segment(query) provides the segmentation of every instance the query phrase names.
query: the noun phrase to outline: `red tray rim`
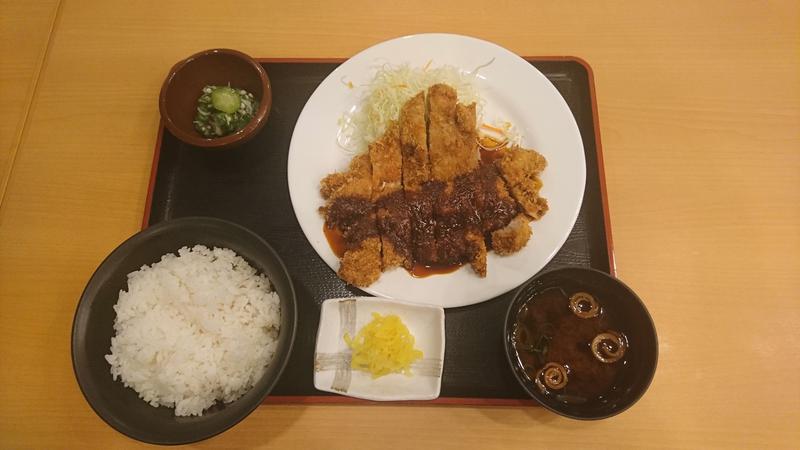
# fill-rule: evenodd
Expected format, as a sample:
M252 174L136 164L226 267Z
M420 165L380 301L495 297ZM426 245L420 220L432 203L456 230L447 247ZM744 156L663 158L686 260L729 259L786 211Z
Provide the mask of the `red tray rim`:
M526 61L568 61L575 62L583 66L587 73L592 114L599 179L610 272L612 276L616 276L616 265L614 255L603 155L593 70L587 61L577 56L522 56ZM533 399L478 398L474 397L441 397L431 401L412 401L386 402L395 405L429 405L474 406L539 406ZM383 402L375 402L337 395L275 396L269 396L261 403L267 405L290 404L335 404L339 405L356 404L379 404ZM157 134L141 229L147 228L152 206L153 194L164 132L164 121L160 120ZM343 63L347 58L282 58L254 58L260 63Z

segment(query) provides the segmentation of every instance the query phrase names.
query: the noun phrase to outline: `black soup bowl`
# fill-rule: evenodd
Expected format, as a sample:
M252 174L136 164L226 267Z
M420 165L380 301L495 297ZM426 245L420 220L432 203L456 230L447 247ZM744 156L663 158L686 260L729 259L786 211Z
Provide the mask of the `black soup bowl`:
M113 428L134 439L154 444L177 444L195 442L223 432L243 419L261 404L278 380L289 358L295 336L297 308L294 288L286 268L276 252L261 238L251 231L234 223L214 218L192 217L162 222L136 234L117 247L100 265L86 286L75 313L72 332L72 354L73 368L80 388L87 401L96 413ZM177 252L182 246L227 247L243 258L260 273L267 276L280 300L281 315L279 335L274 357L261 379L242 397L228 404L218 402L200 416L176 417L173 408L151 406L139 397L133 389L125 387L121 380L113 380L109 365L104 356L109 353L116 314L113 307L117 302L120 290L127 290L127 274L159 261L164 254Z
M556 413L570 418L588 420L605 418L618 414L633 405L645 392L653 379L658 359L658 343L654 324L643 303L635 293L618 279L598 270L579 268L562 268L538 275L520 287L508 309L504 330L506 354L513 373L525 391L542 405ZM592 298L587 299L583 293L588 293Z

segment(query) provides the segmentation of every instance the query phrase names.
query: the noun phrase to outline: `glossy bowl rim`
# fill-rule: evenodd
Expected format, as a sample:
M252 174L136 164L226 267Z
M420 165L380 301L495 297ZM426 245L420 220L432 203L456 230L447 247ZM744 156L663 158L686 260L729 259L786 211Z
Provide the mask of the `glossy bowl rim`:
M597 269L582 267L562 267L539 273L518 287L515 291L504 318L503 335L503 345L509 368L519 384L527 394L541 406L557 414L571 419L588 421L606 419L617 415L627 410L639 401L649 388L655 376L658 364L659 349L657 329L650 313L642 300L630 287L617 277ZM590 417L572 415L549 405L540 400L535 393L530 390L525 380L521 379L516 370L515 356L511 354L511 349L509 343L509 336L511 331L509 327L509 317L518 310L514 306L524 289L541 278L559 272L569 270L594 272L618 284L624 289L628 291L632 298L636 300L647 318L649 326L653 333L655 345L653 349L655 360L653 368L648 375L641 391L634 396L628 404L609 413Z
M159 96L159 110L162 122L167 129L181 141L194 146L213 149L217 149L234 146L248 141L265 125L271 109L272 99L272 93L270 80L266 71L260 63L250 56L237 50L226 48L214 48L198 52L176 63L170 70L162 85ZM236 57L248 63L257 73L261 81L263 92L256 114L244 128L236 132L226 136L215 138L205 138L196 133L188 132L177 126L172 119L167 108L166 94L178 72L191 62L213 54L223 54Z
M259 235L246 227L231 221L214 217L202 216L190 216L160 222L137 232L123 241L103 259L101 263L97 266L82 292L74 313L70 337L70 354L73 372L74 376L82 395L87 403L95 413L99 417L114 430L132 439L150 444L163 445L179 445L199 442L221 434L238 424L255 411L270 394L280 379L291 357L296 338L298 317L297 310L297 296L293 281L286 265L271 245ZM171 227L178 227L197 222L213 222L241 229L259 240L276 260L281 270L287 277L290 294L290 302L293 312L293 318L286 356L277 369L275 377L265 390L264 394L251 407L244 409L240 415L223 427L210 433L202 433L195 438L187 440L166 439L162 440L144 438L115 425L105 412L98 409L87 394L88 385L86 380L81 378L76 357L76 350L78 326L78 314L87 307L89 300L87 292L99 276L100 269L119 252L138 244L138 241L142 240L164 228Z

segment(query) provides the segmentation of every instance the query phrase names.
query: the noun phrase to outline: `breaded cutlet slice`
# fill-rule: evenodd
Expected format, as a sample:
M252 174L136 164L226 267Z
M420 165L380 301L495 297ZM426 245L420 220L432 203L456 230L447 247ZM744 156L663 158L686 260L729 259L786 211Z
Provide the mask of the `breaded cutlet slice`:
M475 150L476 162L479 155L477 151L477 119L476 104L472 103L467 106L457 102L456 107L456 125L464 140L470 144L471 148Z
M338 274L342 280L355 286L366 287L379 278L381 271L381 245L377 230L375 208L368 207L372 192L372 172L369 154L362 154L353 158L347 171L328 175L320 183L320 193L327 201L325 206L321 210L325 217L326 226L338 227L344 237L346 250L341 258ZM362 205L357 214L344 212L353 211L353 205ZM360 240L351 236L368 236ZM340 223L331 223L335 217Z
M497 168L489 163L480 166L475 175L477 187L476 203L481 221L481 230L486 234L505 226L519 213L520 208L509 192L506 183L500 175Z
M465 240L467 241L470 254L470 264L472 269L478 276L482 278L486 277L487 271L487 249L484 237L481 233L471 230L466 233Z
M371 197L371 164L368 154L361 154L352 159L347 170L343 172L336 172L328 175L320 181L320 192L324 200L329 200L337 197L348 196L353 196L364 197L368 199Z
M382 254L381 265L383 271L396 266L411 267L412 261L410 251L411 243L410 215L404 201L402 189L402 172L403 160L400 142L400 127L398 123L392 123L381 138L369 145L369 153L372 166L372 199L376 203L377 213L377 224L381 242L381 250Z
M408 268L412 267L411 262L404 254L400 252L393 242L385 239L381 236L381 260L380 262L384 271L390 268L399 267L404 267Z
M402 189L402 156L400 148L399 127L396 122L392 122L382 137L369 145L369 157L372 169L371 173L372 185L372 199L377 200L391 193Z
M432 179L440 181L450 181L458 176L466 174L477 167L479 163L479 154L476 142L477 132L475 128L476 118L476 111L475 104L465 106L457 103L457 94L454 88L444 84L435 84L429 88L427 97L428 113L428 147Z
M482 230L477 203L481 187L477 173L473 172L445 184L437 197L434 210L434 215L436 219L435 229L438 263L445 264L461 263L468 262L479 276L484 277L486 273L486 247Z
M513 145L503 150L503 155L496 163L498 167L507 179L518 180L535 176L541 173L547 167L547 162L543 155L531 149L525 149L516 145Z
M438 261L435 233L434 205L443 183L431 183L430 153L428 143L427 106L425 92L420 92L409 100L402 108L399 116L401 149L403 158L403 187L408 214L409 242L410 254L407 262L409 266L416 262L423 264L434 264Z
M339 277L348 283L358 287L366 287L373 283L380 277L381 271L381 243L379 237L370 237L363 241L359 247L353 250L346 251L342 258L338 273Z
M454 261L469 261L475 272L481 276L486 276L486 248L482 233L475 200L477 187L470 172L477 168L479 163L479 156L477 144L476 115L475 104L465 106L457 102L457 93L452 87L442 84L430 86L428 93L428 140L432 179L445 183L434 210L437 254L440 263L450 264Z
M541 218L548 210L547 200L538 195L542 185L538 176L545 168L547 164L546 159L536 151L525 149L517 146L513 146L506 149L503 156L495 163L503 178L509 186L509 190L514 198L520 205L528 216L534 220Z
M539 195L539 190L541 186L541 182L537 179L532 182L522 183L512 186L510 190L512 195L529 217L533 220L537 220L546 214L549 209L548 201Z
M491 233L492 243L492 247L495 252L500 255L508 255L516 252L523 248L529 240L532 233L528 218L523 214L519 214L506 226Z
M396 267L404 267L407 269L412 269L414 263L411 253L411 229L408 224L411 220L407 210L402 210L398 213L386 208L378 208L378 229L380 230L381 248L381 265L384 271ZM397 236L399 230L404 230L408 231L401 238L405 243L400 242L396 243L389 235ZM406 224L401 226L395 226L399 223ZM399 215L406 216L402 218L398 218Z
M428 149L425 110L425 97L424 92L420 92L409 100L402 108L399 115L401 152L403 157L402 168L403 188L408 191L419 191L423 183L429 181L431 176Z
M443 187L441 182L429 182L423 184L419 192L404 192L410 215L412 255L415 261L422 264L434 264L438 261L436 237L436 221L434 213L436 201Z

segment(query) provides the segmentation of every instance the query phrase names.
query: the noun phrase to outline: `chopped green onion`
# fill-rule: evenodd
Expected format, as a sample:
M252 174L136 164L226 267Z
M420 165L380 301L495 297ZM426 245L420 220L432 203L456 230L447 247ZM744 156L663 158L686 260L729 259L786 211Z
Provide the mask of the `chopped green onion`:
M245 127L254 116L259 104L252 94L242 89L236 89L229 86L204 86L202 94L198 100L197 113L193 123L197 131L206 138L213 138L225 136L236 132Z

